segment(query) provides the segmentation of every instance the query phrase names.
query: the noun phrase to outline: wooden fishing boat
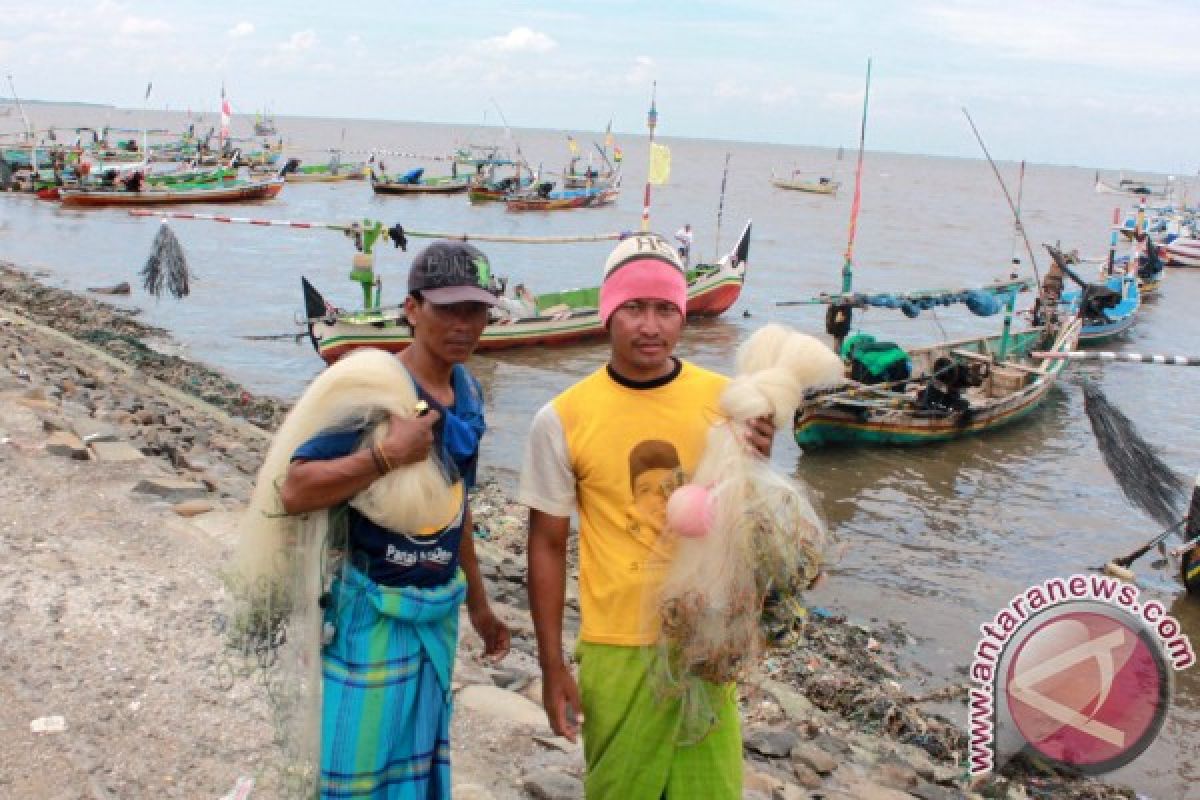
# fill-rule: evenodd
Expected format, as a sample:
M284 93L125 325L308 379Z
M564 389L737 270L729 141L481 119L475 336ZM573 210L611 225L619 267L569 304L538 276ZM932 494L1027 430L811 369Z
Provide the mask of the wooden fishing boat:
M62 206L75 208L88 207L162 205L190 203L218 203L251 202L273 198L278 195L285 183L279 179L251 182L207 188L203 187L185 189L175 188L153 188L140 191L67 189L60 191Z
M338 159L325 164L302 165L299 159L288 159L280 174L287 183L312 183L341 182L351 180L362 180L366 178L369 168L365 163L341 163Z
M497 307L481 338L478 350L482 351L506 349L535 345L560 345L604 336L605 330L598 311L599 286L538 295L528 302L524 313ZM336 310L305 279L304 284L308 333L317 353L329 364L358 347L374 347L394 352L402 350L412 342L412 333L404 318L402 306L352 312ZM748 221L734 248L716 264L699 265L688 272L688 316L717 316L729 309L740 296L748 261L751 225Z
M1168 266L1193 268L1200 267L1200 239L1179 237L1162 246L1161 251L1163 258Z
M581 189L570 189L559 192L544 190L544 184L540 190L509 195L504 202L508 211L547 211L597 207L614 203L619 194L619 187Z
M469 179L464 176L453 175L449 176L423 177L424 169L414 169L397 178L381 177L371 170L370 179L373 191L377 194L449 194L466 192L469 187Z
M1035 361L1028 356L1033 350L1068 351L1075 347L1082 323L1075 317L1057 327L1034 328L1017 333L962 340L907 351L916 379L883 388L861 385L817 397L805 403L797 412L794 427L795 441L804 448L841 444L878 445L910 445L940 442L989 431L1025 417L1038 406L1062 370L1063 362ZM945 382L936 377L953 373L964 376L966 385L950 387L954 402L946 402Z
M800 171L794 171L790 178L779 178L772 173L771 184L777 188L826 195L836 195L841 183L826 177L820 177L817 181L802 180Z
M1062 292L1060 303L1063 313L1082 316L1082 326L1080 337L1080 344L1097 344L1113 338L1130 329L1135 323L1142 299L1138 276L1135 272L1110 275L1101 283L1087 285L1081 288Z

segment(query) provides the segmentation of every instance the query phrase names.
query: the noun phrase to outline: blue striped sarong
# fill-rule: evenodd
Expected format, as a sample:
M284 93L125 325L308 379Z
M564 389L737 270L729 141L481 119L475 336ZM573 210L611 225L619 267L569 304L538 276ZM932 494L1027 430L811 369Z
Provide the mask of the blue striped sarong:
M325 800L429 800L451 797L449 734L451 707L451 683L458 632L458 609L466 594L466 582L461 570L444 586L425 588L380 586L352 567L347 567L333 588L328 618L336 627L334 639L323 650L321 797Z

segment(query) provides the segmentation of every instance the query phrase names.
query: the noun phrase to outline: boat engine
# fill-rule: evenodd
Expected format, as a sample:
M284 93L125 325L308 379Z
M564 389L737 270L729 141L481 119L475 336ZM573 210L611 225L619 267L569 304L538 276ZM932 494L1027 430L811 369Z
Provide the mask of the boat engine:
M990 370L987 362L962 363L948 357L940 357L934 363L934 368L925 385L917 394L917 404L920 409L948 413L966 412L969 408L969 403L962 393L965 389L982 386Z

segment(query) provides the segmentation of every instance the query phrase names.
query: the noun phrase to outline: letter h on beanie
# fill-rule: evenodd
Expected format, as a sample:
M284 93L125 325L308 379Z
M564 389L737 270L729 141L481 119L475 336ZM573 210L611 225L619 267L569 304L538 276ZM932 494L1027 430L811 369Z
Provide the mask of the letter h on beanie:
M607 326L610 317L618 307L631 300L645 299L662 300L674 304L682 313L686 313L687 285L683 267L674 248L657 234L637 234L621 241L606 260L604 281L601 286L599 302L602 321Z

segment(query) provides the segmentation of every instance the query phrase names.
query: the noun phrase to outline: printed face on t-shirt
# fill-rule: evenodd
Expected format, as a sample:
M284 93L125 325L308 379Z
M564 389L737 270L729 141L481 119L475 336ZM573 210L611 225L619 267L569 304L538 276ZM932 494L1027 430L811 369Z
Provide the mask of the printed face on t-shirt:
M630 532L646 531L654 535L660 534L665 526L667 500L671 492L682 483L680 459L674 446L668 442L660 440L644 440L633 447L629 456L631 503L627 510Z

